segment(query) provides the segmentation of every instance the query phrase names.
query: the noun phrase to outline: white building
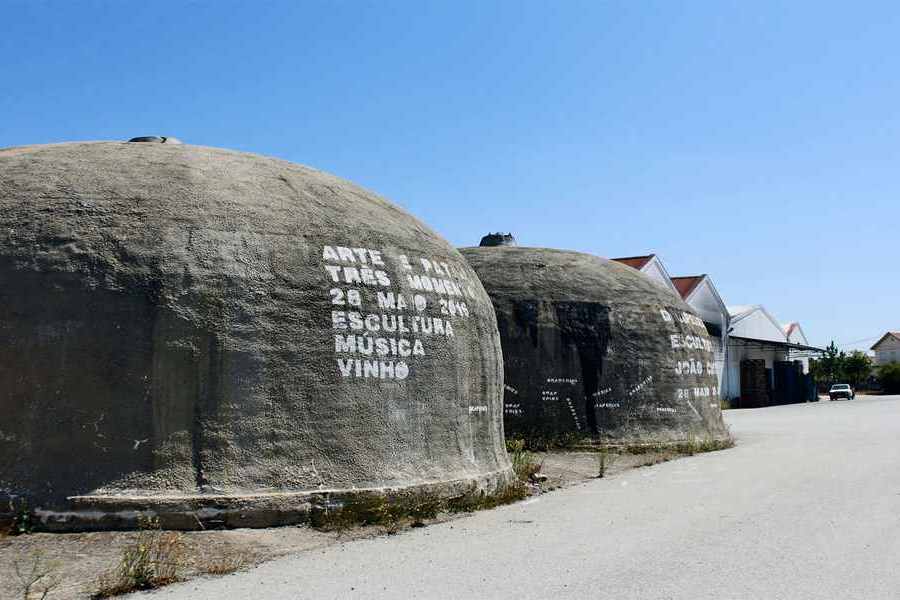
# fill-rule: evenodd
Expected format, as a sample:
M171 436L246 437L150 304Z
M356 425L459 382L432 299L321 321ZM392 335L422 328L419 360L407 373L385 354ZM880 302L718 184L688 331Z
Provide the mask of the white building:
M874 352L874 363L878 366L893 363L900 363L900 332L896 331L892 332L888 332L881 337L871 348Z
M660 285L679 295L697 314L703 321L714 345L714 359L718 373L720 398L731 401L740 400L733 405L746 406L766 406L770 404L802 401L814 392L808 377L808 357L821 351L811 347L799 323L794 322L783 326L761 305L752 305L727 307L708 275L685 276L671 278L657 254L612 259L642 272Z
M740 398L743 404L749 398L752 405L763 405L763 396L768 396L767 403L778 404L814 399L814 391L806 376L809 371L808 357L820 353L821 349L810 347L800 324L795 322L783 327L762 305L729 306L730 324L728 341L727 382L729 386L727 392L729 398ZM796 362L800 365L798 372Z
M742 361L763 360L769 389L774 388L774 366L776 362L786 361L788 357L788 340L781 326L762 305L740 305L728 307L730 319L729 342L729 354L727 366L729 386L725 393L729 399L747 396L747 381L742 387L741 376Z

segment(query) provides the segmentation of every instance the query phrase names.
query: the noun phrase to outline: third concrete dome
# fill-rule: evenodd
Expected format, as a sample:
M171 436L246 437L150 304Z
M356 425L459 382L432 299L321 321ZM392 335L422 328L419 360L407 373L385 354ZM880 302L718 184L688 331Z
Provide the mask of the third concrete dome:
M682 300L629 267L588 254L550 249L496 245L460 249L483 283L495 306L504 356L505 374L505 425L507 437L525 437L539 442L586 437L606 443L651 443L724 438L726 434L720 411L716 372L711 343L702 322Z

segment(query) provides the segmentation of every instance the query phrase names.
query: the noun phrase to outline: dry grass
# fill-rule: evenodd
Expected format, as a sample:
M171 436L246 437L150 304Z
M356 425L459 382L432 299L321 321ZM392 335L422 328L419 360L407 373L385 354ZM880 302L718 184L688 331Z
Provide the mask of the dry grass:
M435 494L424 492L409 492L392 496L376 493L359 494L349 499L341 500L320 507L309 514L312 526L322 531L341 531L356 526L379 526L385 528L387 533L395 533L405 527L421 525L424 521L435 518L444 508L445 501Z
M471 492L450 500L447 504L447 510L452 513L469 512L490 509L522 500L530 495L530 487L523 481L517 481L492 494L487 494L483 492Z
M123 549L119 565L115 570L100 577L96 591L92 594L92 598L104 598L139 590L153 589L179 581L186 564L184 545L181 532L159 531L158 521L148 520L141 524L143 529L134 540Z
M35 551L26 558L16 560L13 564L14 572L18 580L22 600L44 600L50 592L59 585L60 580L55 574L58 567L58 563L46 560L42 551Z
M394 534L407 527L421 526L443 513L471 512L488 509L520 500L530 495L529 486L523 481L516 481L493 493L474 489L454 498L442 498L433 494L412 492L392 497L379 494L358 495L353 498L311 512L311 525L317 529L328 532L340 532L359 526L379 526L388 534Z
M233 573L247 567L254 563L245 554L239 553L229 553L210 560L200 566L200 570L206 574L215 575L223 575Z
M540 472L542 465L534 460L534 456L526 447L526 441L521 439L506 440L507 451L509 455L513 469L517 477L520 481L527 482L532 481L535 475Z
M601 446L596 452L597 464L597 472L598 470L597 478L603 478L606 474L607 471L618 458L619 454L605 446Z

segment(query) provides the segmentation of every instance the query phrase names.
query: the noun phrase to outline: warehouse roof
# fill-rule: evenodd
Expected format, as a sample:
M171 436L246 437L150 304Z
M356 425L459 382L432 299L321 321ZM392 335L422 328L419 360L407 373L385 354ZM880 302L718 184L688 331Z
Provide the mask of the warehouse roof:
M610 260L624 264L638 270L640 270L655 257L654 253L649 255L617 258L613 258Z
M683 299L686 299L703 280L706 275L698 275L696 276L688 276L672 277L671 280L674 285Z

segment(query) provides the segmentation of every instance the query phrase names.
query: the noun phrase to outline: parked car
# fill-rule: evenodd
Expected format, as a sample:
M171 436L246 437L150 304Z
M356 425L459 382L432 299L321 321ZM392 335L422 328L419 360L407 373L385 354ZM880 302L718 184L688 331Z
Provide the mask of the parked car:
M855 396L855 392L849 384L835 384L830 387L829 394L831 401L843 398L851 401Z

